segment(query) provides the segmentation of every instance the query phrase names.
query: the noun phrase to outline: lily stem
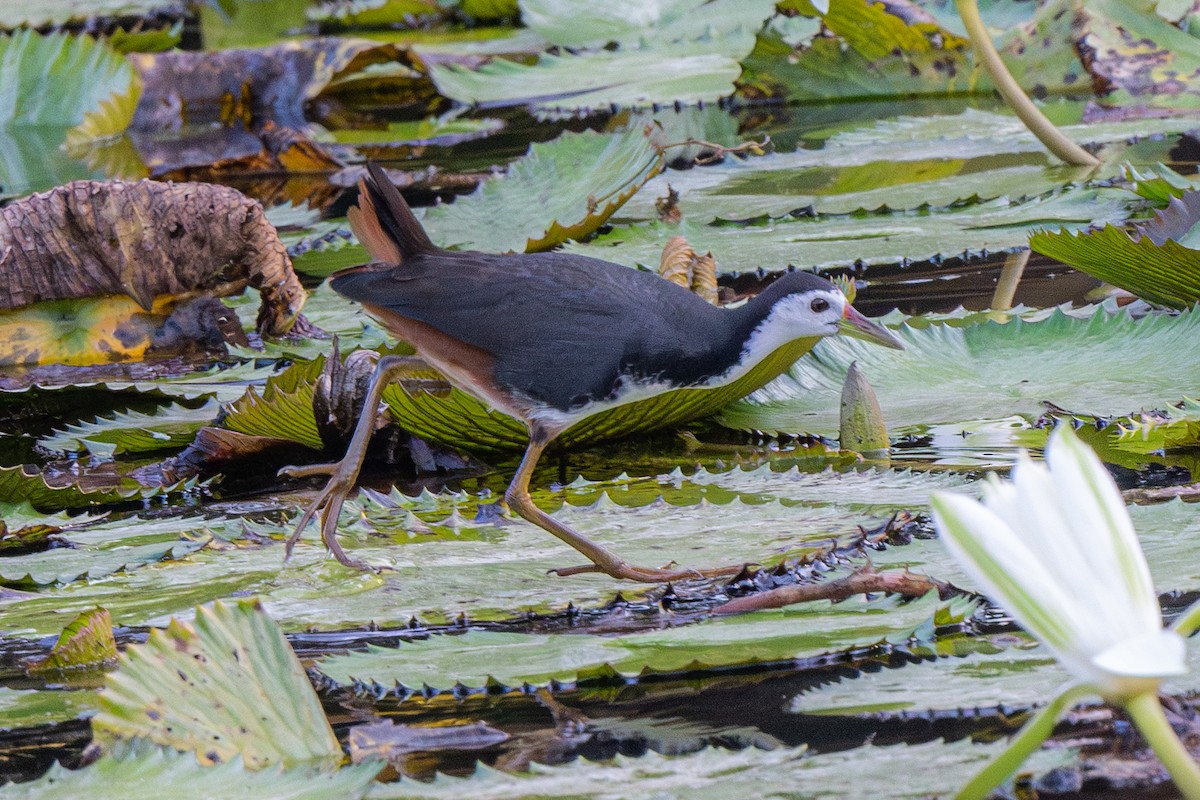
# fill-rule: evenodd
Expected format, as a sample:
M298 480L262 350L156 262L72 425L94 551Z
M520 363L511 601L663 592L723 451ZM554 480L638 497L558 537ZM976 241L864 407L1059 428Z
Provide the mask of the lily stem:
M1152 691L1140 694L1127 701L1124 706L1140 732L1162 762L1180 792L1189 800L1200 800L1200 767L1177 736L1165 714L1156 693Z
M956 794L956 800L982 800L990 795L993 790L1016 772L1025 759L1038 749L1051 734L1060 715L1080 697L1092 693L1091 689L1084 685L1072 685L1067 688L1034 715L1020 730L1007 749L992 761Z
M1189 637L1195 633L1200 627L1200 601L1197 601L1188 607L1175 622L1172 626L1172 629L1184 637Z
M1097 166L1100 161L1066 136L1037 108L1017 83L1000 58L981 18L976 0L955 0L955 5L978 55L1003 98L1032 133L1057 157L1070 164L1085 166Z

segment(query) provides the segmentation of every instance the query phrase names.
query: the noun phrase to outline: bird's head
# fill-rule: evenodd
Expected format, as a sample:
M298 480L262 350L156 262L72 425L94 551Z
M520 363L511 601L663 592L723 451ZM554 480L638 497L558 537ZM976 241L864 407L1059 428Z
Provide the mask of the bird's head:
M776 280L761 296L762 302L769 303L766 319L769 325L778 329L789 339L832 336L840 333L895 349L904 349L903 343L889 330L867 319L850 304L841 290L825 279L808 272L791 272Z

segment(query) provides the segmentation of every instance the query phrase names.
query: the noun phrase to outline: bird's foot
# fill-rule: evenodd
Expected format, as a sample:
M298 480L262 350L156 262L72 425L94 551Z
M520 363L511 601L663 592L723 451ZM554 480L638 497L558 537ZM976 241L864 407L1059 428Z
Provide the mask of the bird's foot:
M682 568L671 566L660 568L650 568L631 565L623 561L616 561L612 563L596 563L564 568L550 569L549 573L562 577L580 574L601 573L614 578L645 583L659 583L686 580L727 577L738 574L745 565L703 569Z
M288 466L279 470L278 475L284 477L303 477L326 474L330 476L325 486L308 505L286 542L284 561L288 560L296 543L309 523L319 514L322 541L339 563L356 570L378 572L382 570L347 555L338 541L336 532L337 524L343 504L355 484L359 466L344 461L331 464L322 464L302 467Z

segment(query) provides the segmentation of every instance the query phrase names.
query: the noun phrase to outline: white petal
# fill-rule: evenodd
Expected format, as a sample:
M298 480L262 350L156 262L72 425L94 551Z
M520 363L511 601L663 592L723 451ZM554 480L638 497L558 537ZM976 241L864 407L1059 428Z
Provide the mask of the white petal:
M1119 703L1130 697L1147 692L1156 692L1162 679L1187 673L1186 644L1180 635L1169 629L1136 638L1127 639L1096 655L1092 663L1094 674L1090 682L1107 699Z
M1087 571L1099 585L1105 588L1109 601L1104 604L1113 636L1119 639L1162 628L1161 612L1148 568L1125 504L1113 480L1092 450L1078 439L1068 426L1060 426L1051 437L1047 453L1055 488L1059 496L1073 502L1066 515L1073 532L1071 538L1081 543Z
M1080 649L1074 602L1062 589L1041 558L1034 554L996 513L970 498L949 492L934 492L931 497L934 520L942 542L987 595L1002 605L1022 627L1051 647L1066 667L1082 677L1092 677L1088 667L1093 651Z
M1013 471L1012 483L992 487L986 496L987 507L992 508L1002 502L1002 514L1019 539L1041 562L1068 600L1068 605L1061 612L1077 630L1080 644L1090 653L1107 647L1119 639L1104 620L1108 613L1125 614L1115 603L1120 603L1120 597L1113 598L1111 588L1097 582L1087 567L1087 543L1072 536L1064 500L1055 489L1051 474L1045 465L1033 462L1023 453Z

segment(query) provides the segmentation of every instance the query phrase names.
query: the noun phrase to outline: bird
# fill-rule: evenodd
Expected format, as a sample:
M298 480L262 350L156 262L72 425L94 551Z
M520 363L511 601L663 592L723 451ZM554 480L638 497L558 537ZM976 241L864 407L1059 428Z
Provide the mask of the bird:
M556 251L496 254L442 249L434 244L382 167L371 162L360 184L359 204L348 211L349 226L374 260L336 273L329 280L334 291L359 303L392 334L413 346L419 357L445 375L448 381L491 407L526 423L529 443L504 497L509 508L578 551L590 563L551 571L560 575L599 572L624 581L659 582L711 574L689 568L636 566L537 508L528 489L538 458L559 435L618 410L631 427L664 426L711 414L714 408L747 395L783 372L822 338L842 332L899 350L904 345L892 332L860 315L832 283L809 271L788 271L743 305L727 309L714 306L688 290L654 274L599 259ZM360 418L344 458L337 463L283 468L281 474L293 477L328 474L327 486L311 501L286 544L288 556L305 527L320 513L322 542L340 563L363 570L370 567L346 555L338 542L336 528L341 506L354 486L376 421L384 387L412 367L412 357L384 356L377 361Z

